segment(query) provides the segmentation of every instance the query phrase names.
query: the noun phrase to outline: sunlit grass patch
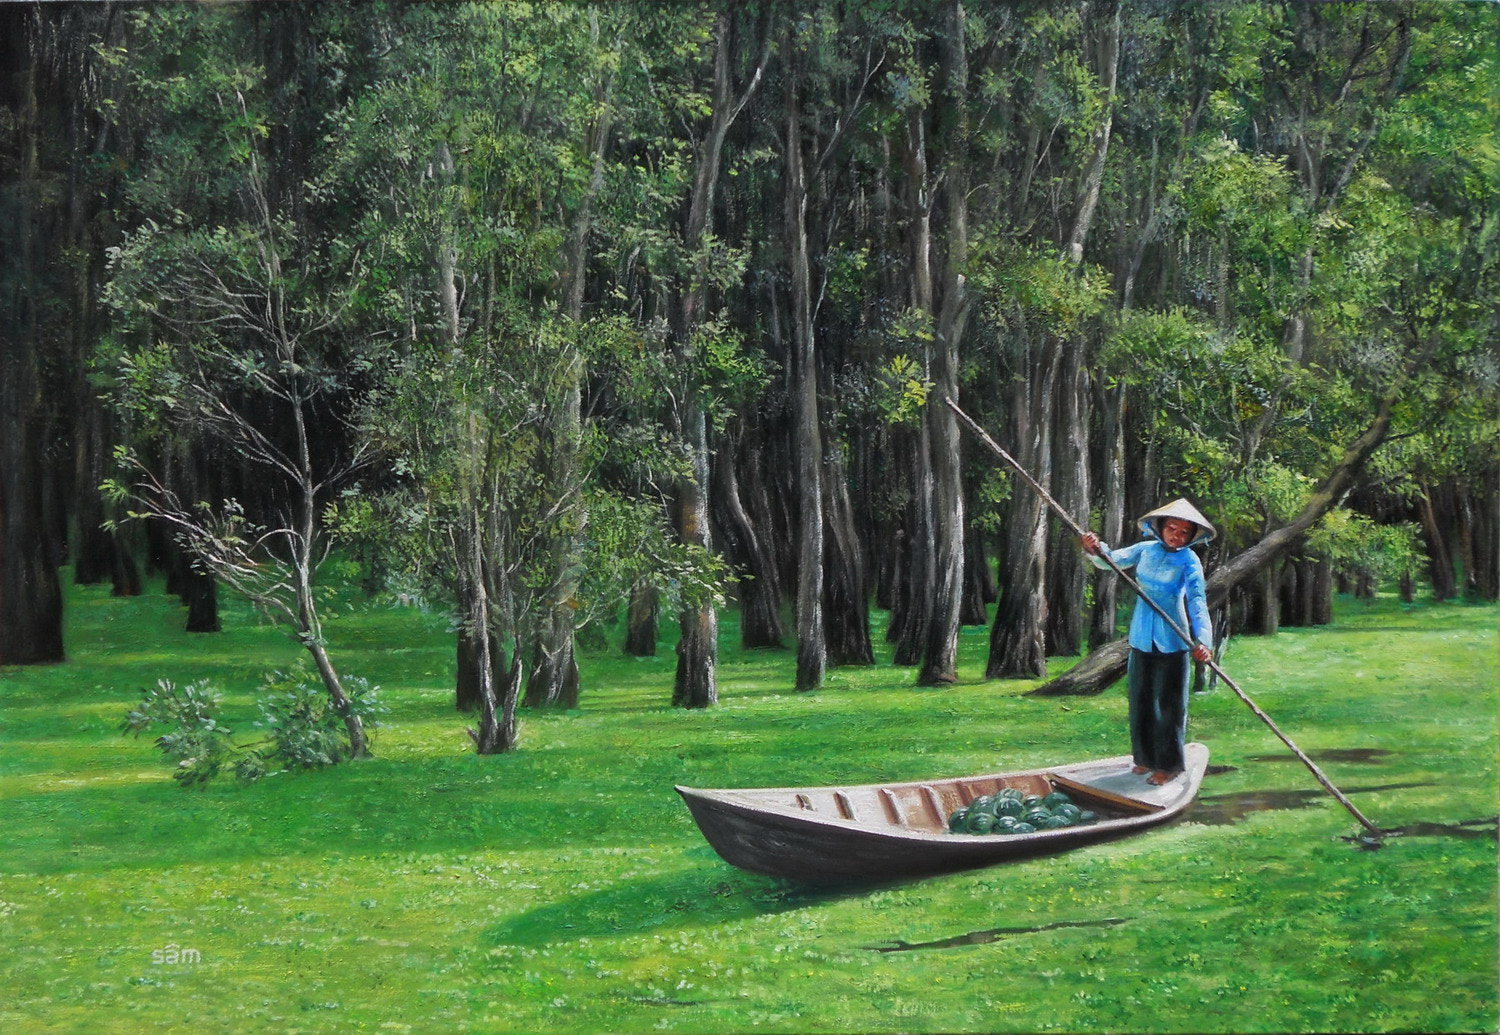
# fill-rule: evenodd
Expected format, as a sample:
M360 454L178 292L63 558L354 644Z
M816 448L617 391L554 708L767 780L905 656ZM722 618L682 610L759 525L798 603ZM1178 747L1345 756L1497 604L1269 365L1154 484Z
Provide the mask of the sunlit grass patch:
M255 692L267 669L293 665L298 651L281 630L229 608L223 635L187 636L161 598L121 601L73 590L71 662L0 673L0 779L9 831L0 853L0 977L15 994L0 1003L0 1026L135 1031L167 1016L206 1030L387 1030L783 1032L1493 1030L1495 1022L1496 609L1464 606L1341 605L1338 625L1231 642L1225 665L1377 823L1411 829L1376 852L1353 848L1354 821L1227 689L1193 697L1192 736L1209 744L1215 769L1183 821L1138 837L1043 859L883 887L809 888L733 870L704 843L671 785L730 786L910 779L1098 757L1125 751L1123 693L1067 699L1024 697L1035 681L982 681L982 636L966 636L959 686L917 691L913 671L888 665L834 671L822 692L794 693L791 651L741 651L727 621L717 709L671 709L672 644L648 660L595 651L583 657L585 694L577 712L523 714L520 752L476 758L452 701L452 640L441 617L350 597L328 628L342 668L381 685L389 710L371 761L187 791L176 788L148 740L119 735L118 719L157 678L214 680L237 731L251 736Z

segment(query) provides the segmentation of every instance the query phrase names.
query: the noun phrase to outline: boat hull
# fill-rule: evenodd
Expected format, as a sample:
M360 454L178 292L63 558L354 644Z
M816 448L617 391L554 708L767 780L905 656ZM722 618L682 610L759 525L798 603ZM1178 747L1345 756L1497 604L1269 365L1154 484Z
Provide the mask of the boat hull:
M1031 770L930 781L842 787L710 790L676 787L705 837L724 861L753 872L797 880L818 882L894 880L991 865L1056 852L1136 834L1174 819L1193 801L1207 767L1208 751L1202 744L1189 744L1183 774L1159 788L1130 772L1130 758L1123 757ZM1014 835L949 834L945 818L954 808L1006 786L1018 787L1032 794L1058 788L1102 816L1093 824Z

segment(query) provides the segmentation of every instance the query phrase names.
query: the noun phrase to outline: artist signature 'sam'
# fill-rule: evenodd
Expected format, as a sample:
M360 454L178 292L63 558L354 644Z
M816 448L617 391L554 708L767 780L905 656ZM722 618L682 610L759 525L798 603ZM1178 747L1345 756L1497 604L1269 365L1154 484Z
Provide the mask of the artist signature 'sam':
M170 943L164 947L153 950L151 954L152 965L173 965L196 964L200 963L202 958L199 950L188 948L183 948L174 943Z

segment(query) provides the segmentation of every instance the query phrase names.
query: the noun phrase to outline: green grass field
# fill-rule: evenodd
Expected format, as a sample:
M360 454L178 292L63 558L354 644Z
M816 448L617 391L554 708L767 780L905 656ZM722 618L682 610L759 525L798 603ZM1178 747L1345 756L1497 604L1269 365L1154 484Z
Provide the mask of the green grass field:
M1210 745L1214 769L1185 820L1138 837L1054 857L886 887L811 889L733 870L705 844L671 786L781 785L906 779L1025 767L1126 752L1123 688L1093 698L1027 699L1028 681L980 682L986 633L966 629L959 686L917 690L907 669L835 670L821 693L793 694L790 652L740 652L732 620L725 622L718 708L701 713L670 709L672 646L643 661L604 651L584 658L585 698L579 713L524 716L520 752L476 758L451 703L453 643L442 618L348 597L328 630L342 668L380 684L389 710L370 761L239 785L227 778L202 790L179 790L149 740L120 734L122 715L156 679L215 681L249 736L250 692L267 669L291 664L297 651L282 631L227 603L223 635L185 635L181 611L162 595L120 601L93 587L70 592L68 664L0 671L0 937L0 1029L18 1032L258 1031L895 1032L1494 1032L1497 1028L1497 608L1341 601L1335 626L1231 642L1224 665L1376 824L1408 830L1375 852L1351 845L1359 827L1228 690L1194 697L1191 736Z

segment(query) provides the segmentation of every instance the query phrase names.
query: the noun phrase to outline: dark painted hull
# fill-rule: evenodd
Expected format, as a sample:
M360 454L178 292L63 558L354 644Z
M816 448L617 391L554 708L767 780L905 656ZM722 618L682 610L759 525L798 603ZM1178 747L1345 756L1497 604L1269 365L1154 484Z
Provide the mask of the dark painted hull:
M1124 757L1016 772L907 783L837 787L706 790L677 787L706 839L726 862L753 872L807 881L867 881L892 880L997 864L1128 836L1172 820L1193 801L1207 767L1208 751L1202 744L1189 744L1185 772L1161 788L1130 772L1130 758ZM1058 788L1102 817L1094 824L1016 835L951 834L946 830L946 817L954 808L1008 785L1034 794Z

